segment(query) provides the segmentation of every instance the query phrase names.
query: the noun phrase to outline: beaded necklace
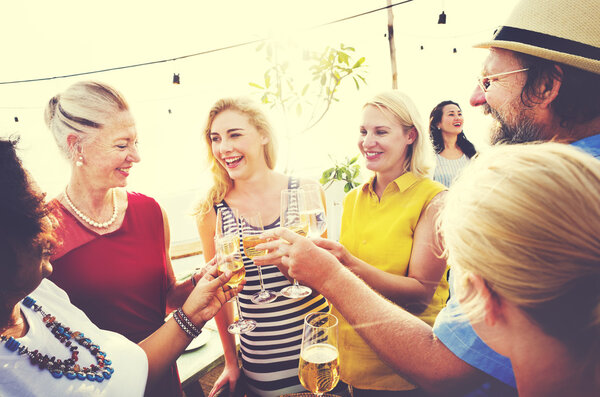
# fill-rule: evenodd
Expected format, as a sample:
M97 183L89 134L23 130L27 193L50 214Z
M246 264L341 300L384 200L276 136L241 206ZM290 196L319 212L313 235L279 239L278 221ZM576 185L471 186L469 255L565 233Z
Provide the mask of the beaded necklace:
M65 188L65 199L68 204L73 211L84 221L90 225L97 228L106 228L113 224L117 218L118 212L118 206L117 206L115 189L112 190L112 194L113 212L112 217L108 221L101 223L96 221L92 219L86 215L75 206L70 199Z
M46 369L51 373L54 378L61 378L64 374L66 378L101 382L110 379L115 370L109 366L113 363L106 356L105 352L101 351L100 346L95 344L81 332L73 330L56 321L55 317L50 314L43 311L41 306L36 304L35 300L28 296L23 301L24 306L36 312L40 313L43 321L50 332L62 343L70 350L71 354L70 358L62 360L44 355L36 349L32 351L12 337L8 337L4 335L0 335L0 341L5 343L5 347L11 351L17 351L18 355L28 356L32 365L37 366L41 369ZM84 367L77 364L79 351L78 346L73 343L75 341L80 345L88 349L93 356L95 356L97 363Z

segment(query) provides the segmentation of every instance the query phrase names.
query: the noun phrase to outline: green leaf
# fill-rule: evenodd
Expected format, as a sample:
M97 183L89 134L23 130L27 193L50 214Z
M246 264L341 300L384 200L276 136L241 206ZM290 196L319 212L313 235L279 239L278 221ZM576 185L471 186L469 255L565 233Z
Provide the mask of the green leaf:
M335 168L329 168L323 172L322 177L323 178L329 179L335 170Z
M265 42L264 40L263 42L261 42L256 48L257 53L258 51L262 50L263 46L264 48Z
M326 83L326 76L324 73L321 78L321 81L320 82L323 87Z
M302 94L300 95L304 96L308 90L309 86L308 82L304 87L302 91Z
M341 169L337 169L335 172L335 179L340 180L342 179L342 171Z
M358 159L358 155L356 156L355 156L349 160L349 165L356 163Z
M265 88L260 85L252 82L251 82L250 81L249 85L256 88L263 90Z
M273 52L272 46L273 45L269 44L267 46L267 56L270 57L271 57Z
M271 83L271 77L269 73L267 72L266 72L264 77L265 83L265 87L268 88L270 87Z
M359 90L360 88L359 84L356 78L354 76L352 77L354 82L355 82L356 89Z
M344 185L344 192L347 193L351 190L352 190L354 186L353 185L351 182L349 182Z
M365 59L365 57L361 57L354 65L352 68L354 69L359 67L364 63Z
M298 103L296 107L296 112L297 116L301 116L302 112L302 107L300 103Z

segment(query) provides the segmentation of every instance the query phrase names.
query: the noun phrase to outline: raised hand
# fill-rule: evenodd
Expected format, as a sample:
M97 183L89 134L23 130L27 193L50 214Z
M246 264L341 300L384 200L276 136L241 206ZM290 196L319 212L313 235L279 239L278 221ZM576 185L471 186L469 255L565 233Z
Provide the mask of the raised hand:
M225 285L232 276L232 272L225 272L219 276L213 259L209 264L202 269L200 274L202 275L193 291L190 294L183 306L184 313L187 313L195 324L203 323L211 319L220 310L223 305L243 289L243 283L235 288Z

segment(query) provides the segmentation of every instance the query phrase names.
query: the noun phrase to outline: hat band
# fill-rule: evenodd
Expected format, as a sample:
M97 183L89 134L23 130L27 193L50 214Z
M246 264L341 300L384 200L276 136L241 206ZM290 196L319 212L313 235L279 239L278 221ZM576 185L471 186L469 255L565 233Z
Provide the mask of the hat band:
M568 54L596 60L600 60L600 48L575 41L554 36L532 31L508 26L501 26L494 34L493 41L507 41L531 45L536 47Z

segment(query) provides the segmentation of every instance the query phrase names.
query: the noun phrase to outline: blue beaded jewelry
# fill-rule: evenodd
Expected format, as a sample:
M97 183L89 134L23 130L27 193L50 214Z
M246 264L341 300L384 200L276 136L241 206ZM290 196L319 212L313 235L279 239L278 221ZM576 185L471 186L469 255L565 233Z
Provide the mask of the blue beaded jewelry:
M37 366L41 369L47 369L54 378L60 378L64 375L68 379L75 379L99 382L110 379L115 370L109 366L113 363L106 357L106 353L101 350L100 346L95 344L81 332L73 330L56 321L55 317L43 311L41 306L36 304L36 301L30 297L26 297L23 301L23 305L38 313L42 316L42 320L51 333L70 350L71 354L70 358L63 360L57 359L53 356L44 355L36 350L31 351L25 346L12 337L8 337L4 335L0 335L0 341L5 343L5 348L11 351L17 351L18 355L27 356L30 360L31 364ZM97 360L97 364L92 364L88 367L82 367L76 362L78 361L79 347L73 343L75 341L80 345L88 349Z

